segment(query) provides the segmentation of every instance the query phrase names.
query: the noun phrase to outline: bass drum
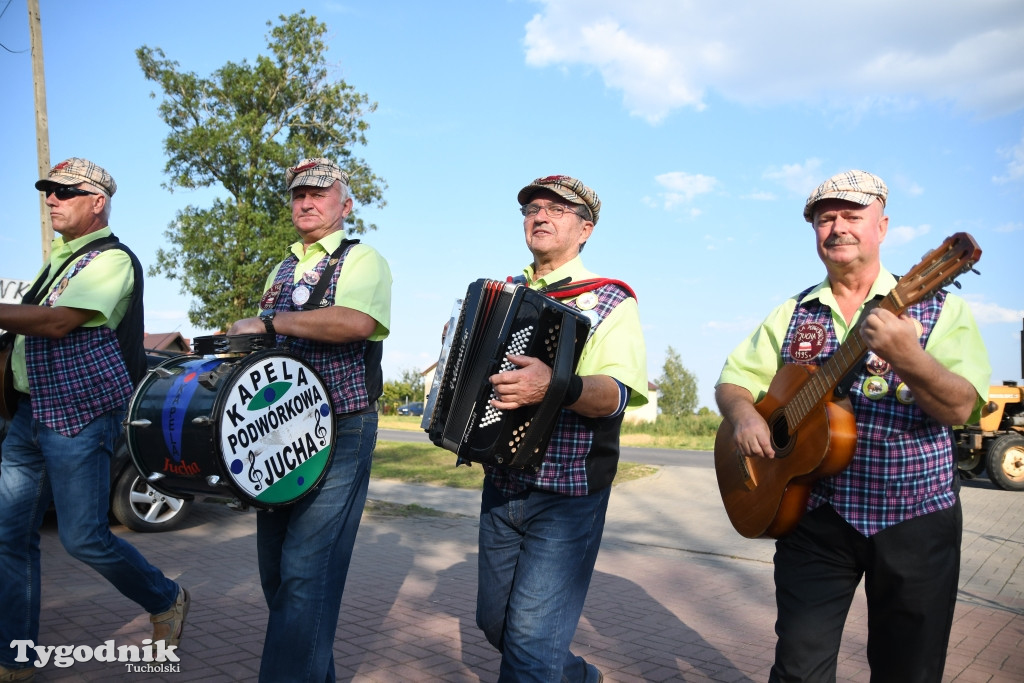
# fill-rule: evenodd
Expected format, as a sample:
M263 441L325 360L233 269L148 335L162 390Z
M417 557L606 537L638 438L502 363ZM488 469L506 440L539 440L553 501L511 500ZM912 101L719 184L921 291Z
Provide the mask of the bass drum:
M316 487L329 467L335 439L333 408L328 388L313 368L291 353L268 349L237 358L182 356L163 362L148 373L130 399L126 419L126 440L133 463L151 486L169 495L233 496L262 510L293 504Z

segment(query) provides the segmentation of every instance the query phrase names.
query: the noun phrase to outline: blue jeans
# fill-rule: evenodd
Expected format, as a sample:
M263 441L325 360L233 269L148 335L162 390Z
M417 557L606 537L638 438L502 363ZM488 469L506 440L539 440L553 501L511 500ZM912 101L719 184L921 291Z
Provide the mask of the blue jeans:
M376 441L378 418L376 412L337 419L333 458L326 475L317 488L293 505L272 511L262 510L257 513L257 537L259 566L262 588L270 611L258 680L268 683L335 681L333 647L344 586L359 525L367 494L372 456Z
M490 643L502 653L499 681L589 682L597 680L597 669L569 650L582 611L601 541L611 486L586 496L574 497L536 490L528 490L507 499L487 478L484 483L479 533L478 585L476 621Z
M108 526L110 462L116 440L121 430L122 415L118 410L96 418L74 437L65 437L33 419L30 402L22 400L9 426L9 431L3 443L0 476L0 606L0 664L12 668L16 666L9 644L16 639L30 639L38 643L40 607L40 523L52 500L56 508L60 541L70 555L95 569L119 591L153 615L168 610L177 598L179 586L146 561L134 547L111 533Z

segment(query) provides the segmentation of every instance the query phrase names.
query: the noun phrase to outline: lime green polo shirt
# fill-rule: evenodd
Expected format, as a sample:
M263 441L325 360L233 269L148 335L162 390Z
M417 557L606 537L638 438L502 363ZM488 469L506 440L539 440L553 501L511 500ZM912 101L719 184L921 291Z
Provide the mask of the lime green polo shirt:
M371 316L377 322L377 326L369 341L381 341L389 335L390 321L392 274L386 261L373 247L360 243L350 248L341 267L337 283L335 305L350 308ZM346 236L344 230L336 230L304 249L302 240L291 244L290 251L298 260L294 273L293 282L298 283L305 272L313 270L322 259L336 250ZM270 273L265 283L264 292L272 286L281 264Z
M636 301L633 297L628 297L616 306L600 324L585 345L575 372L580 375L609 375L631 389L628 407L642 406L648 402L648 382L646 368L646 349ZM531 289L539 289L569 277L574 281L600 277L584 268L581 258L577 257L551 273L535 280L532 264L523 270Z
M64 282L64 277L82 257L67 264L55 278L53 276L56 268L78 250L93 241L111 236L112 232L108 226L68 242L61 235L52 242L48 265L51 270L48 277L53 283L46 291L40 303L42 305L51 298L52 291L63 287L52 305L91 310L96 314L81 326L94 327L105 326L114 330L126 314L134 284L134 273L129 255L120 249L109 249L100 253L84 268L73 277ZM15 390L29 393L23 335L17 335L12 360Z
M971 420L976 419L987 396L991 370L986 349L970 309L962 298L948 293L944 304L927 342L925 348L942 366L968 380L976 390L978 397ZM728 383L746 388L758 402L765 395L772 379L781 366L781 349L792 315L799 301L792 296L774 309L761 324L729 354L716 384ZM878 295L887 295L897 284L895 277L882 267L866 298L848 325L842 314L827 278L807 294L803 301L818 299L831 310L832 323L839 342L844 342L861 317L866 303Z

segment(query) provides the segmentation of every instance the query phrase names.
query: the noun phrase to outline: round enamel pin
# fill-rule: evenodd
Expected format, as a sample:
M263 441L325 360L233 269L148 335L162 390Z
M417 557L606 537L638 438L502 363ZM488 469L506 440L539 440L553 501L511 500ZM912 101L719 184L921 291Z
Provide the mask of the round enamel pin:
M309 288L302 286L297 286L292 292L291 298L293 303L297 306L302 306L309 300L311 292Z
M905 382L901 382L896 389L896 396L897 400L904 404L913 404L915 400L911 390L906 384Z
M883 375L888 373L890 369L890 364L873 352L869 352L865 362L865 366L869 372L875 375Z
M587 311L595 308L598 303L598 296L593 292L585 292L576 297L576 307L580 310Z
M318 283L320 279L320 275L315 271L306 271L302 276L302 280L306 285L314 286Z
M862 386L862 390L865 396L872 400L878 400L887 395L889 389L888 382L883 378L879 376L870 376L864 382Z

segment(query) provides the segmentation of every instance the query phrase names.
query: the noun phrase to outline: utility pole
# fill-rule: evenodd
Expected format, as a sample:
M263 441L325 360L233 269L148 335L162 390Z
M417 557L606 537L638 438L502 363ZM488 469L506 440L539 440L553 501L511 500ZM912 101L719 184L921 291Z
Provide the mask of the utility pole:
M48 138L48 126L45 83L43 63L43 49L40 14L38 0L27 0L33 74L36 123L37 159L39 178L45 178L50 168L50 156ZM49 210L45 202L45 195L39 194L40 210L43 263L48 262L53 233Z

